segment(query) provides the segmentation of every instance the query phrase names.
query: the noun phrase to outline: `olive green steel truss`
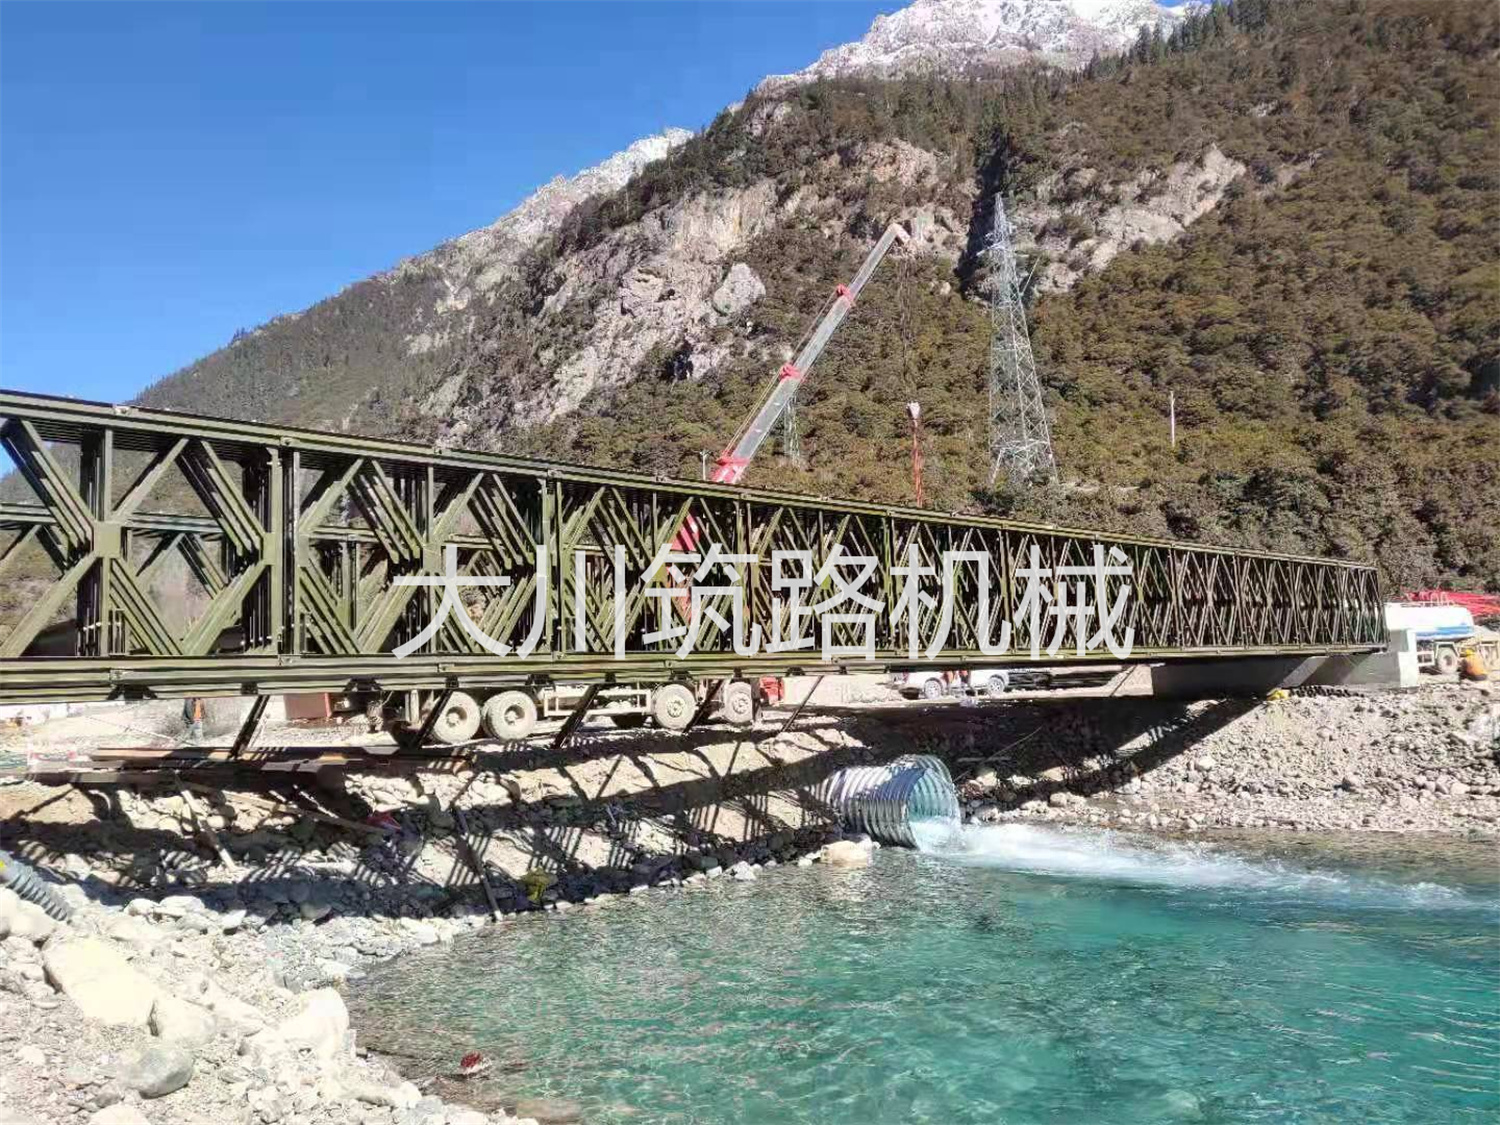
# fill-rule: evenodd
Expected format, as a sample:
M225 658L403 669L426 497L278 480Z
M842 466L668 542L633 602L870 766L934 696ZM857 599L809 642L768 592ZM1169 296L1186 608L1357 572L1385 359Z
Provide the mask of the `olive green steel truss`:
M640 476L621 472L0 391L0 438L31 495L0 503L0 582L42 591L0 624L0 701L474 686L545 680L628 680L910 666L905 625L892 623L902 581L892 573L916 547L924 591L942 604L942 551L980 551L991 574L990 637L1012 620L1011 655L981 657L977 567L960 567L946 646L921 664L960 666L1030 659L1029 624L1015 619L1033 546L1045 568L1089 565L1095 543L1124 552L1134 573L1125 624L1135 629L1131 660L1366 651L1383 647L1382 605L1375 572L1368 566ZM864 593L880 601L874 662L849 657L825 666L819 650L766 653L772 625L771 554L778 550L808 551L819 568L836 549L881 560ZM646 577L654 555L686 525L699 545L757 557L738 583L748 622L762 626L761 651L739 657L726 630L706 626L688 657L676 658L677 641L644 642L671 615L673 596L650 596ZM435 636L404 659L392 654L431 621L441 591L395 579L441 574L450 546L465 578L508 576L511 584L465 587L466 610L487 636L515 647L537 637L530 655L495 657L448 618ZM616 569L622 557L623 657L616 659ZM924 650L936 627L937 611L925 607L918 620ZM862 629L843 624L833 640L857 644ZM727 591L705 602L730 616ZM1052 663L1078 662L1071 640ZM699 585L730 586L722 568ZM681 580L653 575L659 595ZM1086 659L1114 660L1103 648ZM547 573L535 572L542 546Z

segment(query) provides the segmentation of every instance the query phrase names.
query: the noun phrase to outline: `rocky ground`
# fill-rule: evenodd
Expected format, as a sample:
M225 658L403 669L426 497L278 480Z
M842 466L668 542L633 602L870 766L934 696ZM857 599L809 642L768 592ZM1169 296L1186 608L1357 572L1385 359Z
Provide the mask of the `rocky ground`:
M296 992L258 930L266 923L241 908L217 911L192 895L129 898L91 879L60 888L74 910L67 923L57 923L7 889L0 892L0 929L8 933L0 947L0 1049L9 1063L0 1073L0 1120L18 1123L88 1122L92 1125L237 1123L390 1122L430 1125L477 1125L518 1120L501 1111L487 1113L443 1104L360 1050L339 991L325 987Z
M1436 683L1412 691L1364 695L1296 696L1265 701L1226 701L1189 704L1173 715L1129 704L1064 718L1073 752L1055 754L1051 738L1016 746L996 756L955 762L969 814L980 821L1026 818L1145 830L1273 829L1311 831L1427 832L1494 835L1500 832L1500 693L1493 684Z
M338 990L367 965L492 922L535 925L550 912L593 908L611 893L649 893L723 877L753 880L759 867L788 862L864 863L869 849L848 842L817 795L820 782L839 767L919 750L947 759L971 816L983 821L1033 819L1177 834L1251 829L1346 830L1493 835L1500 831L1500 695L1493 686L1429 682L1416 692L1191 703L1057 694L977 704L899 704L876 683L825 688L791 733L707 730L669 738L649 732L589 731L567 751L514 750L470 769L286 777L255 788L208 783L84 789L26 783L0 788L0 845L34 865L75 908L66 926L0 891L0 1057L0 1123L390 1122L394 1125L477 1125L529 1117L545 1122L577 1119L568 1102L486 1102L458 1078L428 1075L420 1088L361 1051ZM112 718L144 730L142 716Z

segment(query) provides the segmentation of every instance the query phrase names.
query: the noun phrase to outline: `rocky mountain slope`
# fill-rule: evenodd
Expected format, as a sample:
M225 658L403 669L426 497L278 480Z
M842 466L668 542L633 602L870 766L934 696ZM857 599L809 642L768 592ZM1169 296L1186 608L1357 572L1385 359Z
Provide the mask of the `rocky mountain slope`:
M647 164L661 160L692 136L687 130L674 128L637 141L600 164L568 178L558 176L497 221L405 261L302 312L279 317L251 331L238 333L229 345L152 386L138 400L144 405L322 426L355 424L361 432L388 429L381 422L393 402L440 365L425 360L475 328L471 303L511 279L527 253L583 201L619 190Z
M451 407L458 384L450 376L476 346L483 352L495 347L494 299L502 285L521 283L527 255L588 199L614 194L647 165L662 160L691 137L687 130L673 129L637 141L599 165L567 178L558 177L491 225L459 237L316 305L236 336L231 344L151 387L139 400L146 405L348 427L363 432L388 432L392 409L403 396L448 371L449 379L420 400L424 408L441 411ZM1124 47L1144 28L1178 22L1181 13L1145 0L919 0L909 7L877 19L862 40L832 50L797 75L768 77L761 90L783 89L823 78L984 71L1040 60L1067 66L1078 66L1095 54ZM694 215L660 217L661 247L648 262L609 272L610 282L628 287L620 316L635 317L642 303L670 290L686 300L659 311L660 330L642 334L606 324L563 365L557 390L538 401L522 401L491 420L509 427L551 420L582 402L608 367L615 383L673 331L698 335L705 312L703 270L756 230L754 214L736 214L740 201L705 198ZM679 369L701 377L722 357L711 351L677 363ZM581 277L599 269L598 255L577 267ZM769 106L759 128L774 125L779 111ZM760 204L752 197L742 202L753 213Z
M1499 585L1500 325L1496 261L1500 200L1494 170L1496 13L1464 2L1339 4L1242 0L1182 17L1175 29L1069 71L1043 65L836 79L816 75L759 90L691 139L674 132L624 153L611 171L551 187L513 216L252 333L146 392L150 405L312 423L696 476L699 450L717 452L830 293L892 218L914 229L914 248L879 272L808 384L801 410L806 469L767 455L750 482L899 501L908 498L904 402L923 401L930 503L1379 560L1391 584ZM983 402L988 330L979 247L995 189L1009 193L1035 279L1033 325L1064 481L1050 487L988 489ZM924 0L872 29L867 56L915 25L984 29L1001 10L1093 16L1145 8ZM1166 442L1167 393L1178 399L1178 445Z

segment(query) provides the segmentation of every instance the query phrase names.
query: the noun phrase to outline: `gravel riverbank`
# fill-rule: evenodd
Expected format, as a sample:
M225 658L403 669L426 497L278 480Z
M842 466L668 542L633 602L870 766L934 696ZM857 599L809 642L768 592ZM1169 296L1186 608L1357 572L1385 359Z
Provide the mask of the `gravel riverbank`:
M816 798L817 783L840 766L921 750L949 760L969 814L980 820L1046 820L1176 834L1277 830L1342 830L1490 836L1500 831L1495 687L1446 683L1409 693L1184 704L1145 699L1038 698L975 706L878 706L879 695L806 715L790 735L707 730L671 740L645 732L589 735L565 752L513 751L470 771L305 777L252 791L203 785L85 791L27 783L0 789L0 845L34 865L68 896L75 914L64 926L0 892L0 1038L0 1121L175 1124L352 1122L445 1125L576 1118L568 1103L475 1102L460 1078L427 1074L421 1088L362 1051L338 990L373 961L444 943L501 915L503 924L542 924L547 912L594 909L614 894L673 890L720 877L752 881L762 867L791 862L864 862L868 852L845 845L824 849L841 831Z
M1194 703L1163 714L1154 701L1033 718L1059 724L1067 733L1036 727L1036 735L993 756L960 756L954 765L969 816L987 823L1012 818L1060 821L1136 830L1179 832L1247 829L1496 835L1500 830L1500 698L1493 684L1436 683L1411 692Z

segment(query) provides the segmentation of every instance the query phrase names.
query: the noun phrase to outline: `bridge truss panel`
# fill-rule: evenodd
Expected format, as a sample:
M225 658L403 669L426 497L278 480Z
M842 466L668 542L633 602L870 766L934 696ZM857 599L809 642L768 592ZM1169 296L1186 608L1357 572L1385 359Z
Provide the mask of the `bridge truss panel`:
M1381 595L1373 568L1348 562L1287 556L640 476L627 473L0 391L0 440L18 471L0 494L0 586L30 578L37 597L0 619L0 703L161 695L373 690L554 680L618 680L937 665L960 667L1030 659L1032 636L1020 603L1033 553L1043 568L1088 565L1096 542L1129 558L1133 590L1122 625L1135 630L1131 660L1367 651L1384 647ZM837 552L879 560L868 594L880 601L873 663L850 657L825 667L819 648L767 653L775 602L770 555L777 550L805 551L817 571ZM756 558L741 575L742 594L705 595L704 604L730 619L733 597L744 597L747 621L763 630L758 654L737 656L730 632L709 625L681 660L674 639L647 641L647 634L673 623L671 590L681 597L681 582L664 571L645 581L657 551L685 525L697 527L696 542ZM989 638L1011 621L1010 655L982 657L978 569L959 567L947 643L930 658L909 659L905 624L891 625L901 587L892 570L913 561L928 569L920 588L942 605L943 551L978 552L990 576ZM417 638L437 610L439 589L396 580L442 574L449 553L466 579L509 578L509 585L465 586L464 607L486 635L515 649L533 639L529 656L494 656L449 617L437 633L403 659L392 650ZM939 624L936 606L919 612L918 647L925 652ZM708 588L735 585L721 566L697 581ZM835 625L835 644L858 644L860 627ZM616 659L616 588L623 589L621 658ZM1051 663L1080 662L1066 647ZM1108 650L1084 658L1114 662Z

